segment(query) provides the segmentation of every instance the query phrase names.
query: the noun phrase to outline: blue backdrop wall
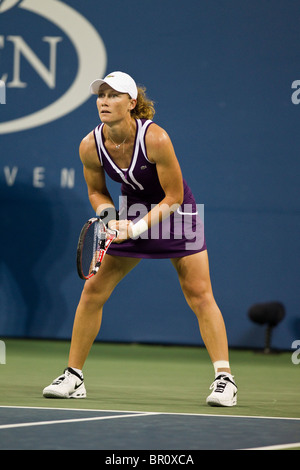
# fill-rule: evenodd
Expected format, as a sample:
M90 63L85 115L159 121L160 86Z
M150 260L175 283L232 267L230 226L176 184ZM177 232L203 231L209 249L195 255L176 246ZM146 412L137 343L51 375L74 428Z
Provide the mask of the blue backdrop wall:
M99 123L94 98L88 94L91 80L114 70L122 70L134 76L138 84L143 84L156 104L156 122L166 129L172 139L183 173L194 193L197 203L205 205L205 227L214 293L226 321L230 347L261 347L264 342L264 329L248 320L247 312L251 304L273 300L282 301L287 315L274 332L273 347L287 349L300 335L299 252L300 204L299 192L300 52L300 3L290 0L188 0L116 1L108 3L102 0L3 0L0 4L0 86L1 218L0 337L70 338L74 314L82 288L82 281L76 276L75 257L78 235L83 222L92 215L78 153L79 141ZM118 287L106 307L99 340L203 345L195 317L186 304L170 260L144 260ZM118 187L109 183L113 197L118 202Z

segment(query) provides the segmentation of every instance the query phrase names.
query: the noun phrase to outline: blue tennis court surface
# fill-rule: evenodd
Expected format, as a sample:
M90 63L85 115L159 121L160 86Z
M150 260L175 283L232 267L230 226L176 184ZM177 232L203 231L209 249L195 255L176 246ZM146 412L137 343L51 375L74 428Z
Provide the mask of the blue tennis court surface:
M0 450L107 450L107 459L115 458L110 451L133 450L184 450L189 451L204 450L279 449L300 447L300 419L258 417L187 414L99 410L85 410L53 408L9 407L2 406L0 410Z

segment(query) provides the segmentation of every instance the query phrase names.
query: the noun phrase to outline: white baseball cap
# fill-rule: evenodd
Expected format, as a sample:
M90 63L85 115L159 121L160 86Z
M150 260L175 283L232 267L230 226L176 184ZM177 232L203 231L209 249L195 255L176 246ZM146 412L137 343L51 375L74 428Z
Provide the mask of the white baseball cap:
M96 79L91 83L90 88L91 94L95 94L98 95L99 89L101 85L105 83L115 90L122 93L128 93L132 99L137 99L138 92L136 84L132 77L124 72L117 71L109 74L103 79Z

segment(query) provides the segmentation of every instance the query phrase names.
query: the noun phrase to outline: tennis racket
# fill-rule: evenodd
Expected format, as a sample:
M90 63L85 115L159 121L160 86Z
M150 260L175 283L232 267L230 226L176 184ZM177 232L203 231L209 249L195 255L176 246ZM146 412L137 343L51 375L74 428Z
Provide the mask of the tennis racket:
M79 238L77 248L77 269L79 277L84 280L87 280L94 276L98 271L105 255L111 243L118 235L118 231L109 229L99 217L93 217L86 222L82 228Z

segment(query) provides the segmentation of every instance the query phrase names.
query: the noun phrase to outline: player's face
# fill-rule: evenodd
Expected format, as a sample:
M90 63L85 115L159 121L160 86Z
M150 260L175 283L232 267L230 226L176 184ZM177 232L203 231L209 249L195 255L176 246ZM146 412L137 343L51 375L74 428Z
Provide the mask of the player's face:
M103 84L100 88L98 94L97 105L99 116L102 122L112 122L119 121L125 118L130 110L134 107L132 102L136 100L132 100L127 93L121 93L113 89L107 84Z

